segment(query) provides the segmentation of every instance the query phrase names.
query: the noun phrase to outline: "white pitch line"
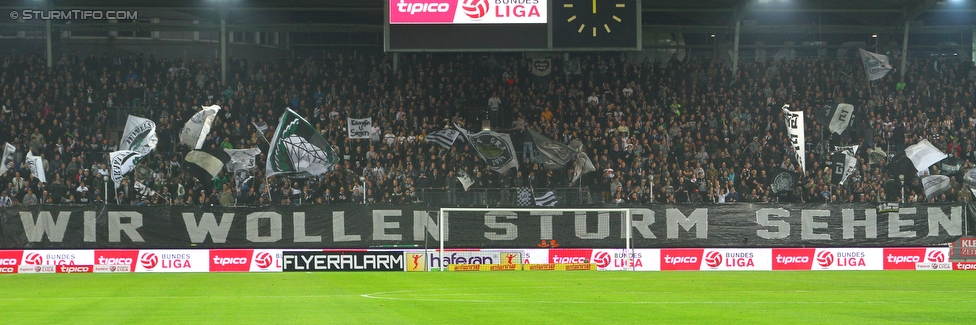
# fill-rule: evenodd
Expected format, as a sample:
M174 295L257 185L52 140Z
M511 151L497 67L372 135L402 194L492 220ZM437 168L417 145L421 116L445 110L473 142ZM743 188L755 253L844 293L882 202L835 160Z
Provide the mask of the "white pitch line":
M618 304L651 305L657 304L664 305L725 304L761 305L770 304L817 304L821 305L830 304L855 304L859 303L870 304L888 304L892 303L905 304L932 303L969 303L976 302L976 300L930 300L926 301L910 300L862 301L864 300L852 301L780 301L758 302L714 301L620 301L616 302L610 301L584 301L572 300L562 301L540 300L470 300L414 298L376 297L365 293L362 297L373 299L404 301L442 302L479 303L534 303L557 304Z

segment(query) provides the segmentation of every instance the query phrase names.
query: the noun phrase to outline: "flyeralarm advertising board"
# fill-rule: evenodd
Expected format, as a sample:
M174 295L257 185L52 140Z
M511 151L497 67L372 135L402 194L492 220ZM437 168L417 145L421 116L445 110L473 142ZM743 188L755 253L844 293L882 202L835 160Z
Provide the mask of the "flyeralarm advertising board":
M548 5L547 0L389 0L389 24L545 24L548 20Z

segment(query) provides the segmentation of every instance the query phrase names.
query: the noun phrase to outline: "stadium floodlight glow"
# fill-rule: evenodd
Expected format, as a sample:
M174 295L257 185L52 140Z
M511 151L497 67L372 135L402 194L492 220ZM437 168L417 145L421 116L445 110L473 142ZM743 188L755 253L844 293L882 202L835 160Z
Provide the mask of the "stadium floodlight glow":
M871 37L874 38L878 38L878 35L876 34L872 34Z

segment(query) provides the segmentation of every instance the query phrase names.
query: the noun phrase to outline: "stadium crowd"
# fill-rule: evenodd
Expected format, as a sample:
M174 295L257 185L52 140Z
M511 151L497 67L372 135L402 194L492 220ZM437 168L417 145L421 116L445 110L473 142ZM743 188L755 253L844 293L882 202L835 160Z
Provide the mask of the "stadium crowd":
M736 73L721 59L693 57L683 60L630 60L621 53L572 55L579 72L557 57L548 78L529 74L531 59L515 54L401 54L396 71L391 55L332 53L315 59L230 63L227 86L219 83L219 62L179 58L158 58L141 54L83 55L63 54L50 69L41 55L3 56L0 78L0 142L9 142L18 149L13 167L1 177L0 205L81 204L104 201L114 204L267 204L410 203L424 200L424 190L463 191L456 174L463 170L475 180L473 188L588 188L594 203L809 202L900 202L902 193L884 187L895 177L884 170L889 156L924 138L943 151L965 161L964 171L976 163L973 62L956 58L911 59L904 80L896 68L883 79L868 83L858 57L743 62ZM291 107L318 128L343 159L330 173L311 179L264 178L264 153L259 157L254 179L236 185L232 174L223 171L215 180L196 180L184 171L183 157L190 149L178 142L182 124L203 106L213 104L222 107L204 145L213 148L268 148L267 135L257 132L252 122L266 122L273 129L285 107ZM157 122L158 148L141 162L153 171L137 177L159 194L144 197L136 191L132 174L115 190L105 182L107 153L117 149L117 142L109 136L112 111L120 109ZM493 120L495 130L512 134L521 167L503 174L493 172L461 138L449 150L422 140L427 134L450 127L455 120L474 130L474 123L464 123L467 112L497 107L509 117L502 123ZM563 143L579 139L598 171L582 176L582 185L571 183L573 167L545 170L521 124ZM806 113L807 167L791 194L773 195L769 183L776 167L802 172L791 156L781 107L785 104ZM874 160L866 149L858 150L858 169L844 186L832 185L827 162L833 145L861 144L863 148L882 149L888 155ZM849 136L832 136L816 115L826 105L849 103L857 107L855 125ZM374 118L372 139L348 140L345 118ZM23 156L28 150L43 157L47 183L41 183L24 167ZM934 201L972 201L972 195L957 176L952 189ZM919 178L910 177L904 189L906 202L925 201Z

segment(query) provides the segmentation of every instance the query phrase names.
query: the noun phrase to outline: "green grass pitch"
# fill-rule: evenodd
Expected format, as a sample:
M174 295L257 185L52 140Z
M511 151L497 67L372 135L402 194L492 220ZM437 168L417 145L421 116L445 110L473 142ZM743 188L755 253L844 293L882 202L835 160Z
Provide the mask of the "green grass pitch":
M376 273L339 272L334 273L70 274L0 276L0 324L500 324L964 324L976 324L976 273L962 272L867 271L781 272L658 272L514 271L510 272Z

